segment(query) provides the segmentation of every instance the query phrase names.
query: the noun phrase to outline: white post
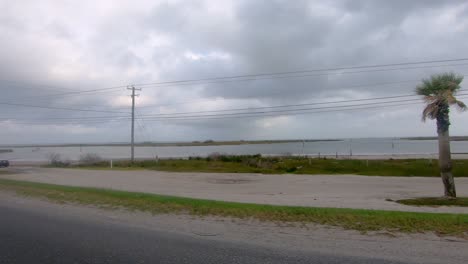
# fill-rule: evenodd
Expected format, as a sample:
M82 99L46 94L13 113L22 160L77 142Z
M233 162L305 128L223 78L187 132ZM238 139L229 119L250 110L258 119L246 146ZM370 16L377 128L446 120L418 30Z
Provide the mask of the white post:
M113 166L113 160L110 160L110 167L112 170Z

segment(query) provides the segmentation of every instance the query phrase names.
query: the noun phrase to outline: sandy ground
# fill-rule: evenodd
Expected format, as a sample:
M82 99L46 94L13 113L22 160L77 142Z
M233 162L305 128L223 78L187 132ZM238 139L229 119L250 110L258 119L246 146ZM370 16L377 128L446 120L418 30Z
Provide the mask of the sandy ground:
M268 204L322 207L354 208L430 212L468 213L468 208L458 207L417 207L401 205L389 200L429 196L442 196L442 183L439 178L417 177L391 177L340 175L272 175L250 174L206 173L175 173L152 171L92 170L39 168L40 167L13 167L9 169L14 174L0 174L0 178L5 178L66 185L108 188L121 190L217 200ZM468 196L468 178L456 178L458 196Z
M225 242L240 243L244 245L260 246L277 251L288 250L301 252L330 254L338 256L351 256L375 258L413 263L444 263L451 264L465 263L468 258L467 240L451 237L441 237L431 234L404 234L385 232L369 233L365 235L359 232L319 226L312 224L297 226L281 226L274 223L249 220L237 220L226 218L200 218L184 215L153 215L144 213L113 210L101 210L91 207L78 206L65 204L56 204L45 201L15 196L11 193L0 193L0 207L15 208L32 212L36 211L53 218L57 217L77 221L83 221L101 223L105 226L117 224L147 230L147 232L160 231L184 235L202 240L208 240L221 243Z

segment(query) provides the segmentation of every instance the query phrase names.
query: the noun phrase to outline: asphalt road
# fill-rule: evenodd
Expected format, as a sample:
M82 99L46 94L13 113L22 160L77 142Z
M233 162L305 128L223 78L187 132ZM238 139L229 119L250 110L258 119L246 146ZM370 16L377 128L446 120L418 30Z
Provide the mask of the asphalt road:
M101 223L92 219L72 218L48 211L43 212L39 211L0 205L0 263L158 263L201 263L205 264L212 263L283 263L402 263L375 259L329 255L318 253L309 253L265 248L239 243L214 241L208 239L191 237L180 234L142 228L120 223Z

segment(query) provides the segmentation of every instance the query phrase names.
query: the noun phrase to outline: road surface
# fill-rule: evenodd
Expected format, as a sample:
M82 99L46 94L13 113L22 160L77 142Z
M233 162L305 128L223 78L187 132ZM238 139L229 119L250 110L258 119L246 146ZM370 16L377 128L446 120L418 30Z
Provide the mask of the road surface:
M299 227L289 226L278 226L277 224L244 220L197 218L181 215L152 215L135 212L108 210L102 210L90 207L51 203L43 200L19 197L11 193L0 193L0 263L189 263L250 263L350 263L438 263L453 264L466 263L468 256L466 249L468 240L453 238L442 238L432 235L364 235L356 232L316 226Z
M295 263L398 263L390 261L365 258L329 255L316 253L312 254L301 253L292 251L280 251L254 246L226 242L212 241L162 231L150 230L117 224L101 224L91 221L70 219L63 216L12 208L0 207L0 263L143 263L188 263L192 264L227 263L276 263L280 264Z

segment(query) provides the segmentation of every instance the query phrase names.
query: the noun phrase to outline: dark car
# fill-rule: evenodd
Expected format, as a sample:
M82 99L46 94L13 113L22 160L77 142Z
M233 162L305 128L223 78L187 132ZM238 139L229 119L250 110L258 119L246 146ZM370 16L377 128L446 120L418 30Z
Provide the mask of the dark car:
M9 167L9 165L10 165L8 160L0 160L0 167Z

